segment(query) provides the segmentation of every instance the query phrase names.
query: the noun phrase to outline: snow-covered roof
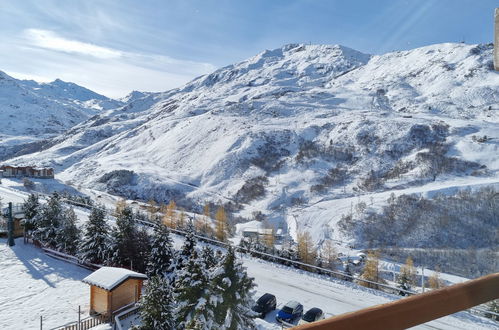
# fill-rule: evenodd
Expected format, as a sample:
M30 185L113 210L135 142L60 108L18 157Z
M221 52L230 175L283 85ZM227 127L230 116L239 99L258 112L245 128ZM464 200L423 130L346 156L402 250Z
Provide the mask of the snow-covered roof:
M132 278L139 279L147 279L146 275L132 271L127 269L114 267L102 267L83 279L82 282L99 287L108 291L112 290L128 279Z

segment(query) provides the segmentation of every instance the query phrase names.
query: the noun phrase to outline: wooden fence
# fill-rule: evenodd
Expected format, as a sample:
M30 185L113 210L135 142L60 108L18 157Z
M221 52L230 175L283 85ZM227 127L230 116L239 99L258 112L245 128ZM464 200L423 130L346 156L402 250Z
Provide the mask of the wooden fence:
M79 321L72 322L52 329L50 330L86 330L91 329L91 328L104 323L109 323L110 319L107 317L100 315L98 316L85 318Z

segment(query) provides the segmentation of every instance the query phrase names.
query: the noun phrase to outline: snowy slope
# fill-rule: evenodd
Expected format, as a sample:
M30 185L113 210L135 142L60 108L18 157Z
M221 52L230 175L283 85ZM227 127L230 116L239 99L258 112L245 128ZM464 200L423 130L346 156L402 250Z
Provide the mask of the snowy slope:
M370 56L342 46L310 45L289 45L259 54L249 59L198 78L180 88L163 93L132 93L127 106L103 113L52 140L44 151L10 160L14 163L54 165L59 179L133 198L166 202L173 197L179 204L188 207L208 200L217 203L231 202L236 214L248 218L260 210L276 226L283 226L293 237L297 230L309 229L317 242L333 231L343 209L351 208L352 200L379 196L384 198L391 190L401 192L416 189L422 192L457 186L498 183L499 74L492 70L492 46L449 43L375 56Z
M19 149L20 145L46 138L52 137L104 110L115 108L123 104L119 101L113 100L75 84L63 81L58 79L50 83L40 83L30 80L17 80L0 71L0 120L2 124L0 128L0 157L4 157Z

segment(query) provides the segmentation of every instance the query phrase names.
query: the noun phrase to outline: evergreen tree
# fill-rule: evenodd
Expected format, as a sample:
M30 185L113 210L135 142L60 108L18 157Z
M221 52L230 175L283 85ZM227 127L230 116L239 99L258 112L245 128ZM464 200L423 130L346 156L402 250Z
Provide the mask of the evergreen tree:
M37 228L34 232L34 237L42 242L47 246L54 248L57 246L60 237L59 233L63 220L63 208L60 202L60 198L57 193L53 193L46 204L41 207L41 211L35 216L34 221Z
M30 233L36 229L36 224L34 220L39 211L40 207L39 198L38 199L38 194L34 194L32 193L24 203L22 208L25 218L25 228L26 232Z
M207 306L210 293L209 286L209 277L206 269L201 259L199 259L196 251L193 251L177 278L175 286L175 295L177 303L177 307L175 311L176 321L178 328L197 328L208 325L202 322L209 322L213 319L212 314L212 309Z
M187 235L186 234L184 243L178 255L176 268L178 269L182 269L185 265L191 256L192 256L196 249L196 243L197 241L192 230L188 230Z
M149 281L144 293L139 304L141 320L141 325L138 329L145 330L164 330L177 329L174 322L174 313L173 315L174 304L172 290L168 280L161 276L153 276Z
M335 247L333 243L330 239L326 240L325 240L322 246L321 253L321 259L323 259L324 263L324 267L328 268L333 269L337 261L338 255L337 249Z
M204 246L201 252L201 258L203 261L206 267L206 269L210 269L214 267L218 264L218 260L215 255L215 253L213 249L207 245L205 246Z
M116 222L116 227L112 233L113 244L115 245L115 249L113 257L114 262L122 266L129 267L133 269L139 261L138 233L135 223L133 211L129 206L125 206L117 215Z
M173 245L167 225L162 224L158 224L154 229L152 240L151 252L148 263L146 272L149 278L156 276L167 276L172 270L174 262L174 254Z
M93 208L87 223L85 225L83 237L80 246L80 251L79 255L82 260L89 262L99 264L106 262L109 258L110 247L111 243L109 233L109 228L105 220L105 211L102 205Z
M254 320L255 314L251 309L254 304L252 294L252 290L255 286L252 278L248 276L245 268L240 261L236 259L235 251L230 247L225 256L218 267L213 270L211 277L211 285L212 291L210 300L214 307L214 319L216 324L222 329L238 330L249 329L256 329Z
M59 238L57 244L57 249L66 253L73 255L77 253L80 242L80 231L76 224L78 220L73 208L67 208L64 212L63 220L61 226L59 233Z
M148 262L151 254L151 250L152 246L151 236L145 228L142 228L137 231L137 253L133 263L135 270L141 273L145 273L147 269Z

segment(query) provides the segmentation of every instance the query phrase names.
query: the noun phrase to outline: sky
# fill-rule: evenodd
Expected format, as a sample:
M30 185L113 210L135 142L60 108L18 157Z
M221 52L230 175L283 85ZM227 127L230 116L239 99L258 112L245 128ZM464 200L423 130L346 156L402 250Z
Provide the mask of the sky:
M266 49L274 49L290 43L339 44L367 53L376 54L419 47L430 44L446 42L486 43L493 42L493 22L494 8L499 6L498 0L341 0L78 0L0 0L0 70L16 78L47 82L58 78L76 83L113 98L123 97L133 90L148 91L164 91L178 87L196 77L256 55Z

